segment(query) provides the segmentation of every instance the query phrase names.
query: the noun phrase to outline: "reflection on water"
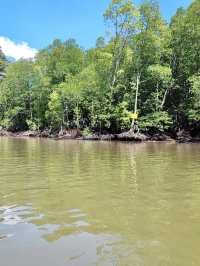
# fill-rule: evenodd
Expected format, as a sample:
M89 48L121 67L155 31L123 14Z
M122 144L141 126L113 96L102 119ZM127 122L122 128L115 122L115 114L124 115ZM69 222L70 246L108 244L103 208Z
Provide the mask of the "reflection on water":
M102 266L118 265L123 266L177 266L200 265L199 253L200 237L200 145L155 144L157 143L141 144L90 142L16 139L0 138L0 261L2 266L62 266L66 265L87 266L93 265Z

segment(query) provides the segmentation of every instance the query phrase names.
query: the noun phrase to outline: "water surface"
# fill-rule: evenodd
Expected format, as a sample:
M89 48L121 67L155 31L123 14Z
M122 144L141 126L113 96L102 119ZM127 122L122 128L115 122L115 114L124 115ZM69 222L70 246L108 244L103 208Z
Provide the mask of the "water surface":
M155 143L146 144L95 142L61 141L30 139L14 139L0 138L0 266L72 266L176 266L200 266L200 144L185 144L184 145Z

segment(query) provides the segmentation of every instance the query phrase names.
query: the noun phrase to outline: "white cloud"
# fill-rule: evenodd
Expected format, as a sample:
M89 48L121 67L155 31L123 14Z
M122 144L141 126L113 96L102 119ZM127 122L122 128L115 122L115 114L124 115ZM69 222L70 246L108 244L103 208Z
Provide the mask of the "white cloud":
M36 49L30 47L27 42L16 43L6 37L0 36L0 46L3 52L6 56L10 56L16 59L17 60L22 59L20 58L27 59L32 58L36 55L37 51Z

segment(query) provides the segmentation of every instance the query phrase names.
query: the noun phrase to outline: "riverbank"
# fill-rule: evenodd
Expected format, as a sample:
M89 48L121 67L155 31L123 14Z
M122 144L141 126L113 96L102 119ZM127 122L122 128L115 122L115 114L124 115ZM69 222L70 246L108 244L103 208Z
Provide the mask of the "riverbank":
M174 136L164 133L149 134L139 133L135 133L131 131L124 132L120 134L104 134L96 133L84 135L81 131L76 129L70 130L63 130L58 133L51 134L49 130L39 131L30 131L14 132L2 130L0 132L0 136L3 136L17 138L23 138L27 137L36 138L48 138L57 140L70 139L84 140L93 141L127 141L138 142L159 141L175 141L179 143L185 143L200 142L200 136L191 136L190 132L183 130L178 132Z

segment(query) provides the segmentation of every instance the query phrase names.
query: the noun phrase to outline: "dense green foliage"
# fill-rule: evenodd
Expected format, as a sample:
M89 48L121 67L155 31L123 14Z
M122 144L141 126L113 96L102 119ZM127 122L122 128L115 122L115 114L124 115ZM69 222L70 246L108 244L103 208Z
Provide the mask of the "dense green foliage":
M186 11L180 7L168 26L160 14L159 5L155 0L144 0L140 6L135 6L131 0L112 0L104 15L105 21L111 36L108 41L99 36L95 48L85 50L78 46L75 40L71 39L64 42L56 40L45 49L39 51L34 60L22 60L8 64L0 49L0 126L6 129L16 131L29 129L36 130L48 128L55 132L63 128L79 128L88 132L94 131L101 132L120 132L130 129L134 112L139 114L139 124L142 131L154 132L173 131L193 125L197 129L200 124L200 0L194 1Z
M3 53L1 49L1 46L0 48L0 80L2 80L4 76L5 73L6 61L5 55Z

